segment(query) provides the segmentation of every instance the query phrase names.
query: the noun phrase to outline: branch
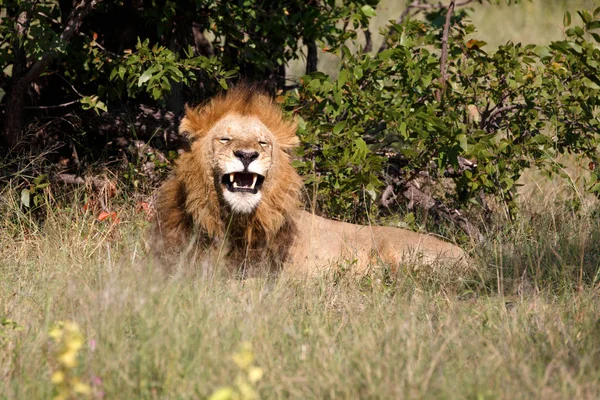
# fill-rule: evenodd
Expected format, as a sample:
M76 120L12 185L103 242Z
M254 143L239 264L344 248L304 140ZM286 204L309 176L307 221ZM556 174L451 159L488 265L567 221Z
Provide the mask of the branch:
M117 187L114 182L105 177L89 177L83 178L74 174L59 173L52 176L51 178L51 182L67 185L82 186L91 186L98 196L98 200L102 209L108 211L106 204L108 199L114 197L117 191Z
M52 176L51 181L55 183L66 184L64 185L84 186L90 184L96 190L101 190L107 187L114 186L114 184L110 180L106 178L94 177L89 177L85 179L81 177L74 174L59 173Z
M441 218L445 219L454 223L470 237L478 242L482 242L484 238L479 229L457 210L452 210L444 204L421 190L415 180L405 183L405 189L402 194L405 198L409 200L409 208L415 207L415 205Z
M307 60L305 72L307 74L317 71L318 59L318 55L316 41L313 39L307 39L307 56L306 60Z
M397 198L393 190L393 186L392 185L388 185L382 194L381 203L384 207L389 208L391 205Z
M363 49L364 53L367 53L371 51L372 49L372 35L369 29L364 29L363 32L364 33L366 42L364 47Z
M52 109L67 107L74 104L79 103L81 102L78 98L77 100L75 100L59 104L54 105L38 106L27 106L23 108L25 109L33 109L37 110Z
M440 67L440 80L441 88L436 91L436 99L439 103L441 101L445 88L447 77L447 66L446 66L448 54L448 41L449 31L451 23L451 19L456 5L455 0L451 0L446 13L446 18L443 31L442 42L441 54Z
M59 38L66 43L69 43L73 36L79 29L84 19L95 6L103 0L82 0L75 8L67 20L66 26ZM20 79L22 85L27 85L34 81L46 68L53 60L57 52L51 50L44 53L40 59L34 63L27 73Z
M481 119L480 128L488 132L492 124L495 120L497 116L503 113L524 108L528 105L524 104L514 104L505 106L501 106L500 102L496 107L492 109L486 117ZM538 111L543 111L541 107L534 106L532 108Z

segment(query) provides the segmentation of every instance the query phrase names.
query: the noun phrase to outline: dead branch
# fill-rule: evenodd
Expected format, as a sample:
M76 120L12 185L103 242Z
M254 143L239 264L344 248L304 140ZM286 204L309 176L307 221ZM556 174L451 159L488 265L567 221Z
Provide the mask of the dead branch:
M98 191L103 190L107 188L107 186L113 186L116 188L115 184L107 178L103 177L88 177L84 178L80 176L73 174L60 173L52 176L51 180L53 183L57 183L67 185L81 186L85 186L90 185L94 189Z
M392 185L388 185L382 194L381 203L384 207L389 208L397 198L397 197L394 192L393 187Z
M72 174L60 173L52 176L50 180L53 183L67 185L71 185L79 187L91 187L101 207L104 211L108 211L107 203L108 199L114 197L118 188L115 183L106 177L101 177L89 176L85 178Z
M417 182L414 180L405 184L405 188L402 194L409 202L409 209L413 208L416 206L430 213L453 223L466 233L470 237L477 242L481 242L485 239L478 228L474 225L463 215L457 210L453 210L438 200L434 199L431 195L427 194L421 190Z
M466 170L473 171L477 168L477 163L459 156L457 159L458 163L458 168L456 171L454 167L448 167L444 173L444 177L456 177L461 176Z

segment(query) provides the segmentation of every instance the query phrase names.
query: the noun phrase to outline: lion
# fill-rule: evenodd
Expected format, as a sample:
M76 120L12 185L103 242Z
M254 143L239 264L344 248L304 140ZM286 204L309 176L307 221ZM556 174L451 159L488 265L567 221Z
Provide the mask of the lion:
M196 108L187 108L180 125L180 133L190 139L190 149L180 156L170 177L159 190L156 203L156 221L154 225L154 252L163 257L185 254L199 258L204 265L223 267L227 270L247 272L252 268L275 270L288 269L294 272L312 274L318 273L346 259L359 273L378 262L397 266L404 262L417 262L427 264L442 262L452 264L464 262L465 254L461 248L428 235L391 227L358 225L326 219L303 209L301 199L303 180L291 164L291 154L300 143L296 133L296 122L284 117L281 108L266 95L245 87L236 87Z

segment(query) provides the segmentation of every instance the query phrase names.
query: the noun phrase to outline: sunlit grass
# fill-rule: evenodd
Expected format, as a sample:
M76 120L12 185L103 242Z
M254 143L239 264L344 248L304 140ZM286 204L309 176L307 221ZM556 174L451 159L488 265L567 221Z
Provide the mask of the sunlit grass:
M523 218L522 222L495 234L479 249L481 278L467 281L442 282L424 272L392 274L383 266L364 278L339 273L308 281L287 275L239 280L221 278L203 279L193 274L179 273L170 276L149 262L145 254L146 216L124 199L108 205L119 214L120 223L98 222L94 212L81 210L82 196L59 208L56 203L39 219L22 225L15 222L26 217L10 199L19 198L15 192L4 191L0 216L0 398L51 398L59 393L54 376L59 369L53 328L60 320L76 324L85 339L76 353L77 364L68 372L90 388L91 398L206 398L216 393L241 393L248 385L261 398L597 398L600 394L600 344L598 279L594 276L600 257L595 245L600 237L600 226L591 214L580 216L560 207ZM240 361L251 350L252 360Z

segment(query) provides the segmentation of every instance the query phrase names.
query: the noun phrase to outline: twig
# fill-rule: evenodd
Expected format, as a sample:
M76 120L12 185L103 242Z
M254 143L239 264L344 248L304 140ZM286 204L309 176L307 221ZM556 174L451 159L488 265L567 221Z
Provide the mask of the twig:
M120 55L111 51L107 49L101 45L97 41L92 38L92 40L94 40L94 47L97 47L105 53L110 55L116 58L120 57ZM80 32L77 34L81 37L89 39L90 37L87 35L81 32Z
M34 109L39 110L50 109L54 109L58 108L67 107L76 103L78 103L81 101L78 99L72 101L60 104L55 105L37 106L27 106L23 108L26 109Z
M51 22L56 25L60 25L60 22L57 20L53 18L42 12L38 11L37 14L37 15L41 16L45 18Z
M451 19L456 5L455 0L451 0L446 13L446 18L443 31L440 64L440 79L439 81L441 86L436 92L436 100L440 102L444 94L447 77L447 66L446 66L448 54L448 41L449 31L451 23Z
M412 208L416 205L425 210L442 218L450 221L454 223L470 237L477 242L482 242L484 237L476 226L471 223L468 219L457 210L453 210L438 200L434 199L431 195L427 194L419 188L419 185L414 180L405 183L405 189L402 194L409 202L408 208Z
M60 173L52 176L51 181L57 183L69 185L82 186L91 183L94 189L99 190L103 188L111 183L108 179L104 178L94 177L89 177L85 179L81 177L74 174L70 174Z
M497 116L503 113L519 109L526 107L526 104L513 104L501 107L499 103L495 108L493 108L485 118L481 121L480 125L481 129L485 130L487 132L491 125L494 121ZM542 111L541 107L534 106L532 108L538 111Z
M394 192L393 187L392 185L388 185L382 194L381 203L381 204L387 208L389 208L393 201L394 201L398 198L397 197Z
M78 91L65 77L57 73L55 73L55 75L62 79L76 94L83 98L83 97L87 97L86 96Z

